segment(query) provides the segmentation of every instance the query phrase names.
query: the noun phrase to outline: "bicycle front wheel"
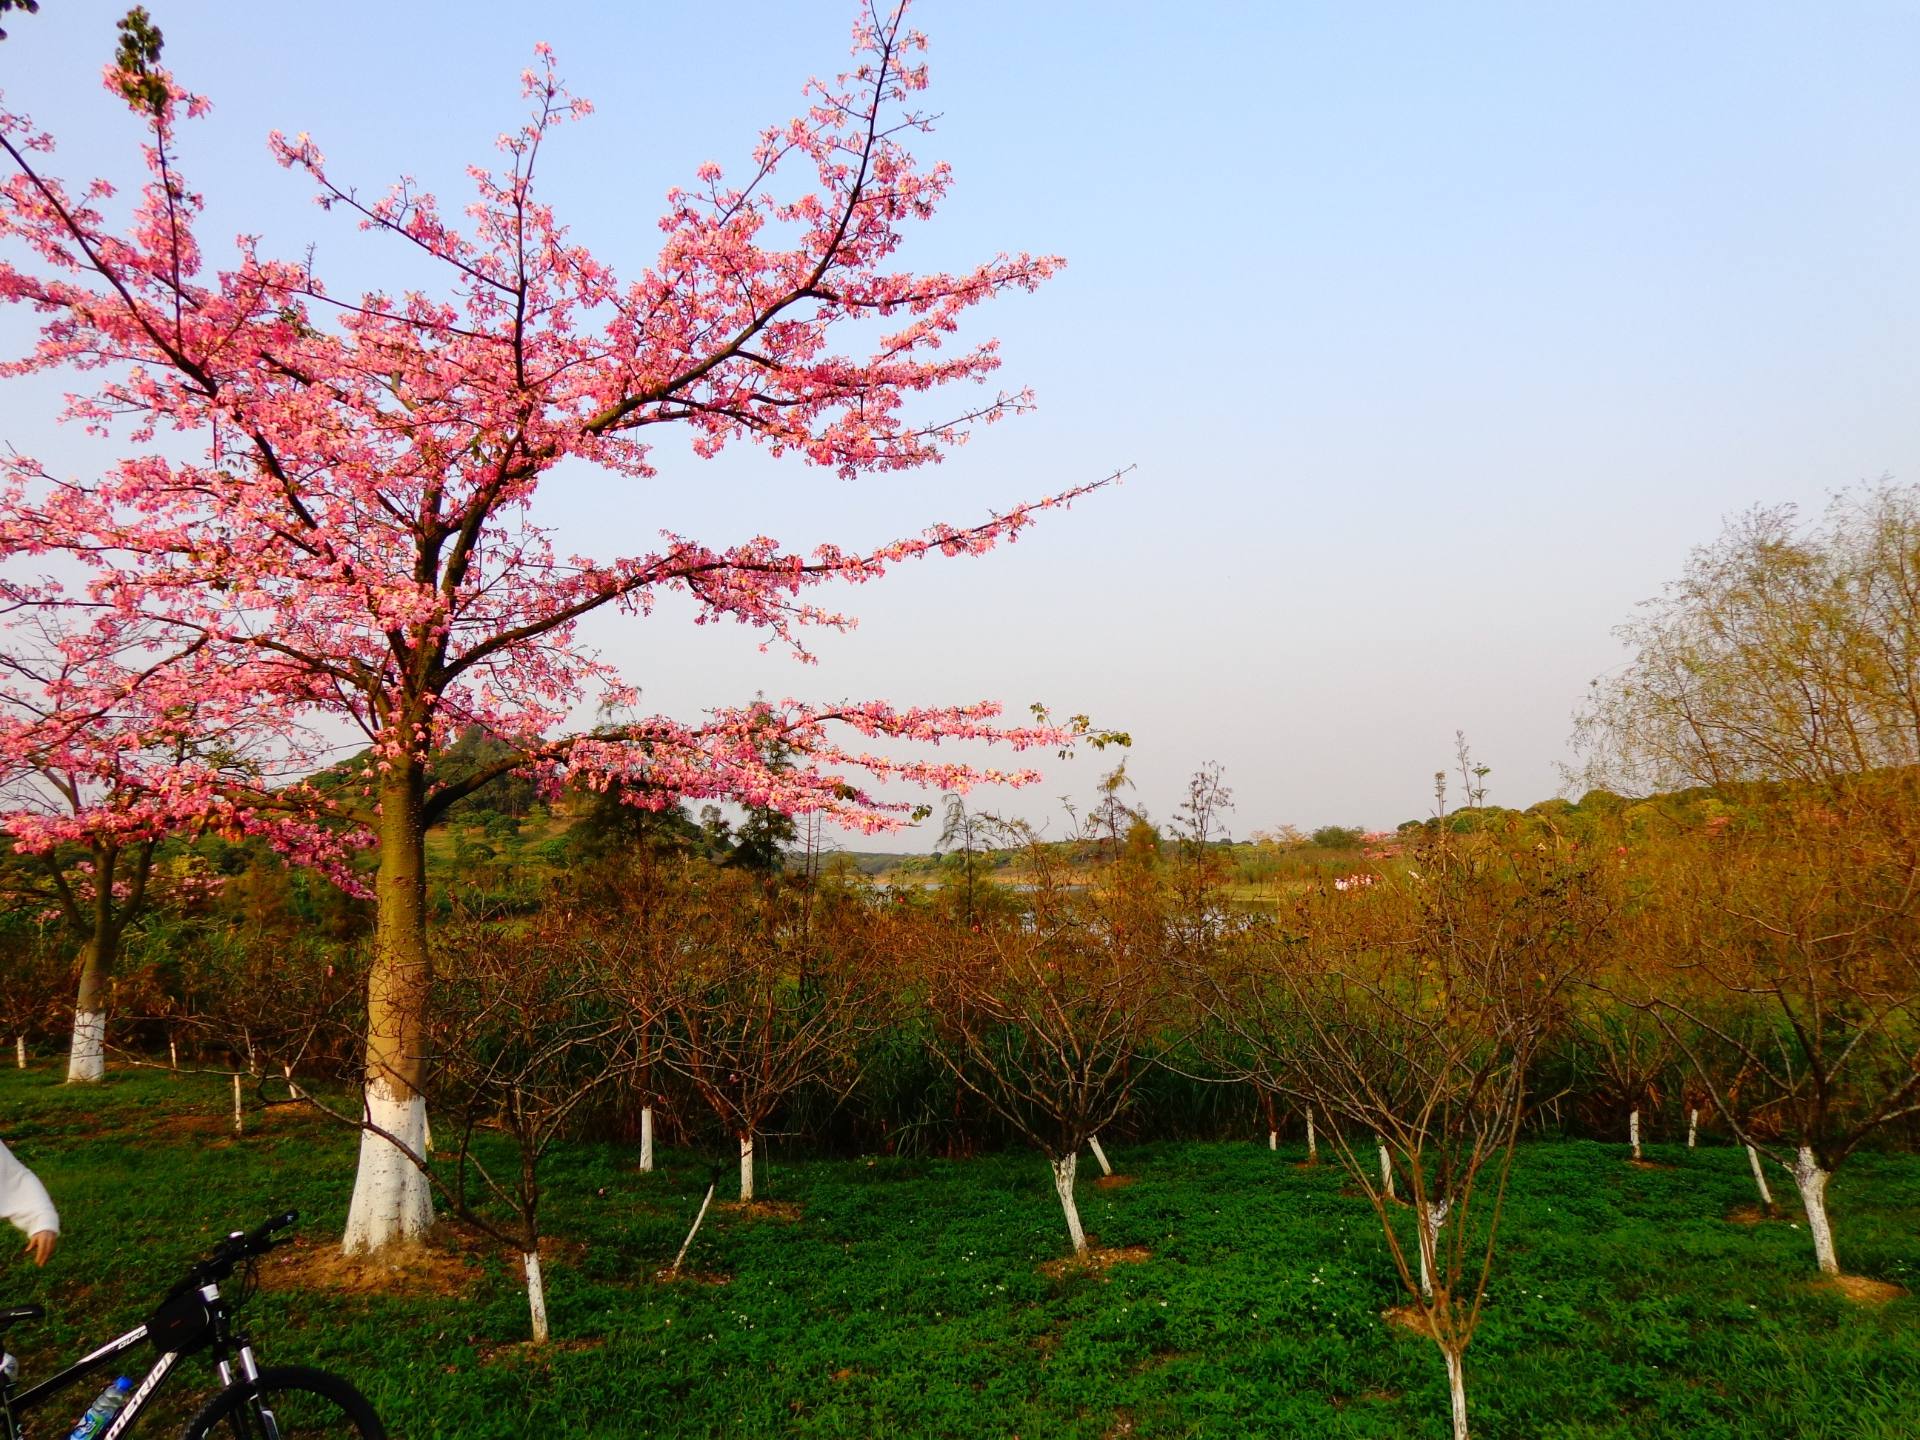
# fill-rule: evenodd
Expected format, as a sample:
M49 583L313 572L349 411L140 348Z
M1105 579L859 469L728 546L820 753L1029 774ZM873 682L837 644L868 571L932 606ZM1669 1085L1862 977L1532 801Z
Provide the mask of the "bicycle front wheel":
M186 1426L181 1440L387 1440L387 1433L368 1401L346 1380L322 1371L301 1367L265 1368L254 1382L239 1381L214 1396Z

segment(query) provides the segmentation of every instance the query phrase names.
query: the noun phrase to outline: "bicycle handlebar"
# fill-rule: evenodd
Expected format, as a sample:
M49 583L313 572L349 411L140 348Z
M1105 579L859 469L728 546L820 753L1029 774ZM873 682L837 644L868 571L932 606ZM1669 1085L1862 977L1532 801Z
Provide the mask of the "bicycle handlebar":
M250 1232L234 1231L216 1246L210 1254L192 1266L186 1279L174 1287L173 1295L228 1278L238 1265L265 1254L285 1241L274 1239L275 1233L295 1224L299 1212L290 1210L267 1220Z

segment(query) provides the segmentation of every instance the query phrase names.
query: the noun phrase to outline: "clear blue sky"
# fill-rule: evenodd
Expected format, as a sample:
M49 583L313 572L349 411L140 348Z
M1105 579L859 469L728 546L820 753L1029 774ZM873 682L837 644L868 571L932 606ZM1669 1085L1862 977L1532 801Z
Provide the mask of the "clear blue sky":
M766 692L920 700L1039 699L1132 731L1139 798L1164 817L1193 766L1218 759L1239 796L1233 826L1395 821L1420 813L1459 728L1493 769L1491 799L1523 805L1556 791L1573 708L1620 653L1609 632L1733 512L1757 502L1818 505L1833 486L1920 473L1915 397L1920 11L1908 5L1350 5L924 0L940 132L926 149L957 167L955 196L907 258L955 265L1004 247L1060 251L1071 268L1038 295L990 306L977 330L1004 338L1008 378L1037 387L1040 412L994 429L937 470L853 484L755 455L670 465L646 488L573 473L553 486L549 516L584 547L637 549L662 525L721 542L764 531L793 543L873 541L1137 464L1130 482L985 560L928 565L849 595L865 622L810 670L759 653L746 631L690 628L679 610L595 632L665 710L684 713ZM403 170L453 202L463 173L518 116L516 75L540 39L599 113L554 150L545 191L579 234L628 272L651 257L662 193L707 159L738 163L761 125L790 115L805 76L839 67L853 9L839 0L742 0L727 7L613 3L287 6L151 0L176 71L217 106L185 139L190 176L211 198L210 237L250 229L284 254L313 241L336 289L392 275L392 255L309 205L300 181L267 160L266 130L312 131L338 173L375 190ZM93 85L118 7L57 0L0 46L0 87L63 138L57 170L133 177L129 120ZM86 446L49 429L19 386L7 389L0 439L81 466ZM1037 816L1097 774L1083 759L1012 807Z

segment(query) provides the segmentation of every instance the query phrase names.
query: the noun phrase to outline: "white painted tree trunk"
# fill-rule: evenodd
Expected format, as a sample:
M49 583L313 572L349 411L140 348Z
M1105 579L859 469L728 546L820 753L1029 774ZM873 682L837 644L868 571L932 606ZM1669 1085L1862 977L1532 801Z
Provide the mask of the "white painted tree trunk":
M242 1089L239 1075L237 1073L231 1077L234 1133L238 1135L243 1133L243 1112Z
M1420 1282L1422 1295L1429 1300L1433 1295L1433 1277L1437 1269L1438 1237L1449 1212L1450 1201L1429 1202L1419 1233Z
M1802 1146L1798 1152L1793 1174L1806 1212L1816 1254L1817 1267L1822 1274L1836 1275L1840 1273L1826 1206L1825 1189L1831 1174L1820 1167L1810 1147Z
M650 1173L654 1168L654 1140L653 1109L649 1106L642 1108L639 1168L641 1172Z
M742 1203L751 1202L754 1198L754 1140L750 1135L740 1140L740 1191L739 1198Z
M1111 1176L1114 1172L1096 1134L1089 1137L1089 1138L1089 1144L1092 1152L1100 1166L1104 1175Z
M1696 1148L1699 1116L1698 1108L1690 1108L1687 1144L1688 1149Z
M1451 1401L1453 1440L1469 1440L1467 1413L1467 1404L1462 1357L1449 1351L1443 1351L1446 1360Z
M714 1178L710 1183L695 1219L669 1270L669 1275L677 1275L712 1202L717 1188L718 1174L718 1166L714 1172Z
M27 1053L27 1043L24 1034L16 1037L16 1054L17 1068L24 1070L28 1068Z
M1397 1198L1391 1158L1384 1140L1376 1136L1378 1151L1382 1189L1385 1196L1389 1199Z
M374 1252L390 1244L418 1242L434 1223L431 1192L426 1176L409 1157L382 1135L368 1128L362 1131L359 1167L343 1240L343 1251L349 1255ZM402 1098L383 1080L367 1085L365 1100L366 1122L391 1135L415 1155L425 1158L427 1143L426 1098L418 1093Z
M177 1071L179 1067L178 1063L177 1042L170 1037L169 1041L170 1063L170 1068Z
M283 1065L283 1076L288 1086L290 1098L297 1100L303 1098L301 1088L294 1082L292 1069L290 1065ZM430 1132L426 1143L430 1148Z
M1309 1106L1306 1112L1306 1131L1308 1164L1317 1164L1317 1140L1313 1110Z
M1757 1148L1747 1144L1746 1149L1758 1193L1764 1210L1771 1214L1773 1200Z
M1269 1147L1270 1151L1277 1151L1277 1131L1269 1130Z
M544 1344L550 1339L550 1335L540 1260L537 1251L523 1252L523 1260L531 1317L532 1342L536 1344Z
M1630 1142L1633 1159L1638 1160L1643 1159L1640 1130L1640 1113L1637 1107L1630 1112Z
M98 1083L105 1078L105 1041L106 1013L78 1011L75 1016L70 1053L68 1083Z
M1057 1193L1063 1208L1071 1241L1076 1255L1084 1258L1088 1253L1088 1245L1074 1197L1074 1184L1077 1171L1077 1152L1051 1163Z

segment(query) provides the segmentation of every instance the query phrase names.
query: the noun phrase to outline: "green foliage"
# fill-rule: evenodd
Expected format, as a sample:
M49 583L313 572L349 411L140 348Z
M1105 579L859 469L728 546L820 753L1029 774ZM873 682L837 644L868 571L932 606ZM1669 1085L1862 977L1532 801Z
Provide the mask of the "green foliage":
M1362 842L1364 833L1359 827L1328 825L1312 831L1311 843L1326 849L1358 849Z
M120 37L113 62L121 73L120 88L122 95L136 111L159 115L168 101L167 82L154 70L160 63L164 38L144 7L135 6L116 25Z
M706 1182L708 1155L666 1148L655 1175L635 1174L631 1148L576 1142L557 1146L542 1174L554 1252L545 1265L557 1345L530 1354L517 1263L495 1247L469 1245L473 1279L464 1295L357 1293L305 1286L277 1259L245 1315L266 1363L315 1363L352 1376L397 1435L459 1437L846 1437L1346 1436L1394 1440L1445 1435L1445 1377L1432 1344L1383 1324L1379 1312L1400 1301L1373 1216L1332 1165L1301 1170L1297 1145L1272 1155L1261 1144L1108 1146L1130 1186L1082 1189L1082 1207L1099 1245L1145 1247L1145 1262L1053 1280L1037 1268L1060 1254L1059 1216L1044 1165L1028 1151L954 1162L924 1158L797 1162L770 1144L764 1184L798 1219L716 1211L688 1263L732 1283L663 1285L649 1279L676 1247ZM1555 1142L1522 1145L1487 1316L1466 1360L1475 1434L1485 1440L1905 1440L1920 1409L1920 1298L1868 1308L1809 1283L1804 1229L1722 1220L1752 1193L1738 1149L1652 1147L1664 1170L1622 1165L1617 1147ZM68 1222L60 1254L46 1271L15 1270L12 1300L45 1302L50 1318L8 1336L30 1379L139 1319L181 1268L221 1233L283 1207L303 1212L301 1258L329 1245L343 1221L352 1136L301 1112L250 1110L247 1135L227 1136L223 1081L144 1073L77 1095L45 1071L0 1075L10 1141L50 1184ZM1834 1184L1852 1267L1920 1289L1920 1160L1869 1154ZM186 1389L211 1378L192 1360Z

